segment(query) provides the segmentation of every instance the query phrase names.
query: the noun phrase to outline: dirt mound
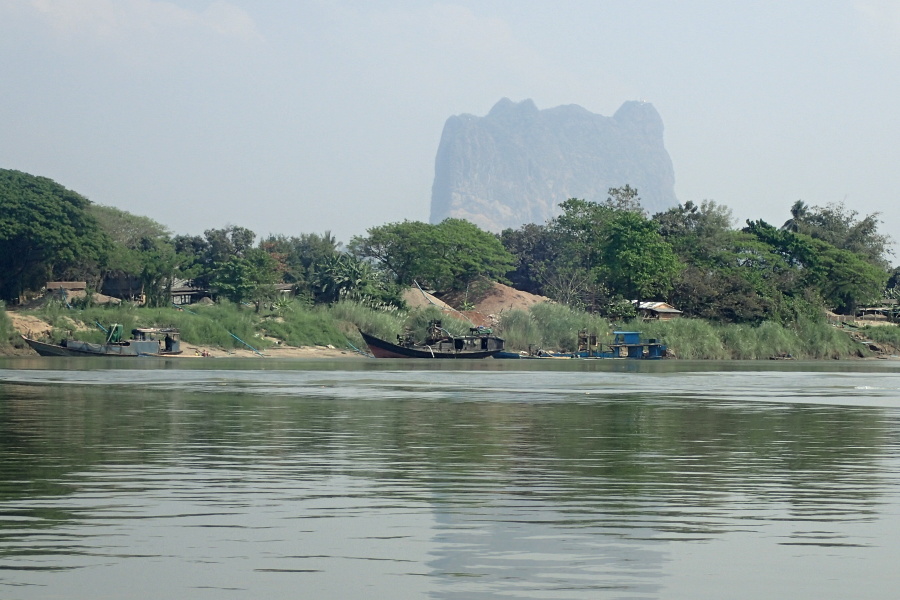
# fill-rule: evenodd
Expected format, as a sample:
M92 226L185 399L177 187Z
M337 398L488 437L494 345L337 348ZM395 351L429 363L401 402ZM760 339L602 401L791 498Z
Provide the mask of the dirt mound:
M33 338L50 337L53 328L50 324L43 320L34 316L21 314L11 311L6 313L11 322L13 328L19 333Z
M475 311L487 314L498 314L504 311L513 310L526 310L536 304L551 301L546 297L525 292L500 283L494 283L492 288L480 301L475 304Z
M423 291L416 287L410 287L403 293L402 298L410 308L424 308L430 306L435 306L443 310L453 310L450 306L441 300L429 293Z
M412 308L435 306L452 315L468 319L476 325L492 327L499 324L501 313L512 310L528 310L531 306L543 302L552 301L548 298L522 291L500 283L492 283L490 287L474 302L463 293L459 292L444 295L440 298L414 287L407 289L403 296L405 302ZM461 310L466 303L472 304L470 310Z
M468 304L469 310L453 311L475 324L490 327L496 327L499 323L503 312L513 310L527 310L532 306L539 303L550 301L549 298L522 291L503 284L494 282L488 288L481 291L474 297L463 292L459 292L443 295L441 299L451 306L461 309Z

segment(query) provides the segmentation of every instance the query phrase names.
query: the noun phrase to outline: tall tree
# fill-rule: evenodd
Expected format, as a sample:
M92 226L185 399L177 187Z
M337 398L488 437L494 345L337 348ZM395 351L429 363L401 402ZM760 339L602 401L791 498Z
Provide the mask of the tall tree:
M49 179L11 170L0 169L0 298L15 301L23 291L40 289L46 281L60 274L88 277L97 275L108 246L108 240L89 211L89 200Z
M843 202L830 203L823 207L819 206L808 207L799 199L791 208L792 218L783 225L781 229L806 235L826 242L836 248L854 253L873 265L886 269L890 268L889 258L892 254L891 248L893 241L890 236L878 232L881 223L880 214L876 212L861 217L857 211L847 207Z
M888 277L887 271L867 261L864 255L838 248L827 242L802 233L780 230L762 221L750 221L747 226L747 231L782 255L788 264L796 270L802 284L816 290L828 307L840 313L852 314L859 305L864 305L881 297ZM793 290L793 294L797 295L799 290Z
M407 221L371 228L365 237L357 236L352 239L349 245L350 252L360 258L374 260L398 285L410 285L413 281L442 290L463 289L471 281L478 277L500 279L513 268L514 259L505 249L497 237L464 220L456 219L447 219L437 225Z
M278 280L277 265L270 255L260 248L251 248L239 255L230 256L227 260L216 263L211 282L212 289L219 294L238 304L253 301L258 312L263 302L274 298L275 292L275 285Z
M633 188L626 184L625 186L614 188L609 188L608 193L608 197L605 202L606 206L615 210L633 212L643 215L645 214L637 188Z
M710 200L704 200L699 205L689 201L653 216L653 220L658 223L660 233L671 245L681 259L692 264L714 265L721 260L722 254L727 252L733 246L734 220L731 210Z
M89 208L100 226L110 239L112 246L104 271L104 282L115 281L119 286L126 285L132 295L144 294L149 305L154 306L168 305L173 280L180 264L167 228L149 217L135 215L113 207L93 205Z
M664 297L671 289L676 277L683 267L671 247L660 235L656 223L643 217L640 213L622 210L610 224L606 241L605 264L606 276L613 291L631 300L641 301L656 297Z

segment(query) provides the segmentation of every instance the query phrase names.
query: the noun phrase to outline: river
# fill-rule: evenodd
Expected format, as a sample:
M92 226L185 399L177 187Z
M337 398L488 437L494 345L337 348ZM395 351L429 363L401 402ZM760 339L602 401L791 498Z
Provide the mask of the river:
M882 599L896 596L900 576L900 362L501 361L44 359L0 359L0 599L333 599L368 598L457 600L502 599Z

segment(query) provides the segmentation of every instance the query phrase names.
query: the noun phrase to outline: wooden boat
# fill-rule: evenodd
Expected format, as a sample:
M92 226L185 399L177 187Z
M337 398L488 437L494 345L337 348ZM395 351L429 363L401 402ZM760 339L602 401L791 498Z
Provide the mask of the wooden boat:
M392 343L362 331L359 331L375 358L435 358L439 359L458 358L478 359L491 357L502 351L504 346L504 340L491 334L491 329L477 327L470 330L470 335L454 336L441 327L441 321L432 321L429 325L427 338L422 342L415 342L408 336L398 336L397 343Z
M114 324L109 328L107 339L103 344L70 339L64 339L58 344L49 343L22 336L23 340L41 356L88 356L111 357L168 356L181 354L179 330L171 328L138 328L132 330L132 339L121 340L122 328L121 324Z
M591 348L591 339L587 339L587 349L580 348L578 355L584 358L603 358L610 359L614 358L655 360L665 358L668 352L667 346L657 339L643 339L640 332L628 331L613 331L614 339L606 351L601 350L599 345L596 350ZM581 346L583 334L579 334L579 342Z

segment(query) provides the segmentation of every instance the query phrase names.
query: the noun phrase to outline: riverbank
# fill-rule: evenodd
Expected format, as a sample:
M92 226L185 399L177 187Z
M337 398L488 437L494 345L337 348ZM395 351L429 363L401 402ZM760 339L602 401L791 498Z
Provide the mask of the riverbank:
M0 355L35 355L20 338L20 334L39 339L59 340L66 337L101 343L104 324L121 323L126 332L136 327L166 326L180 329L184 357L297 358L358 358L366 351L359 329L389 340L405 330L421 338L430 319L442 319L445 328L457 335L468 332L476 317L482 317L506 343L506 350L532 352L539 349L564 352L576 350L578 332L596 333L601 343L610 343L613 330L640 331L644 337L662 340L679 360L766 360L770 359L827 360L894 359L900 356L900 329L895 325L873 327L860 324L831 324L807 319L784 325L768 322L753 326L714 323L698 319L683 318L664 321L616 322L550 302L539 302L523 308L516 305L499 305L488 310L459 312L442 308L431 302L424 306L395 309L375 308L360 302L342 302L326 307L310 307L298 302L286 308L261 313L225 303L181 309L175 308L102 307L74 308L52 304L29 310L0 310Z
M264 357L294 359L326 359L349 358L365 358L364 355L349 348L343 349L330 345L293 346L278 342L268 347L254 350L247 348L224 348L216 346L191 343L183 341L181 345L183 350L182 354L172 356L176 358L260 358ZM6 311L6 316L12 329L19 335L50 338L54 329L48 322L34 315L11 311ZM15 338L10 345L0 344L0 356L35 356L36 352L23 342L17 344ZM76 330L86 331L87 328L72 321Z

